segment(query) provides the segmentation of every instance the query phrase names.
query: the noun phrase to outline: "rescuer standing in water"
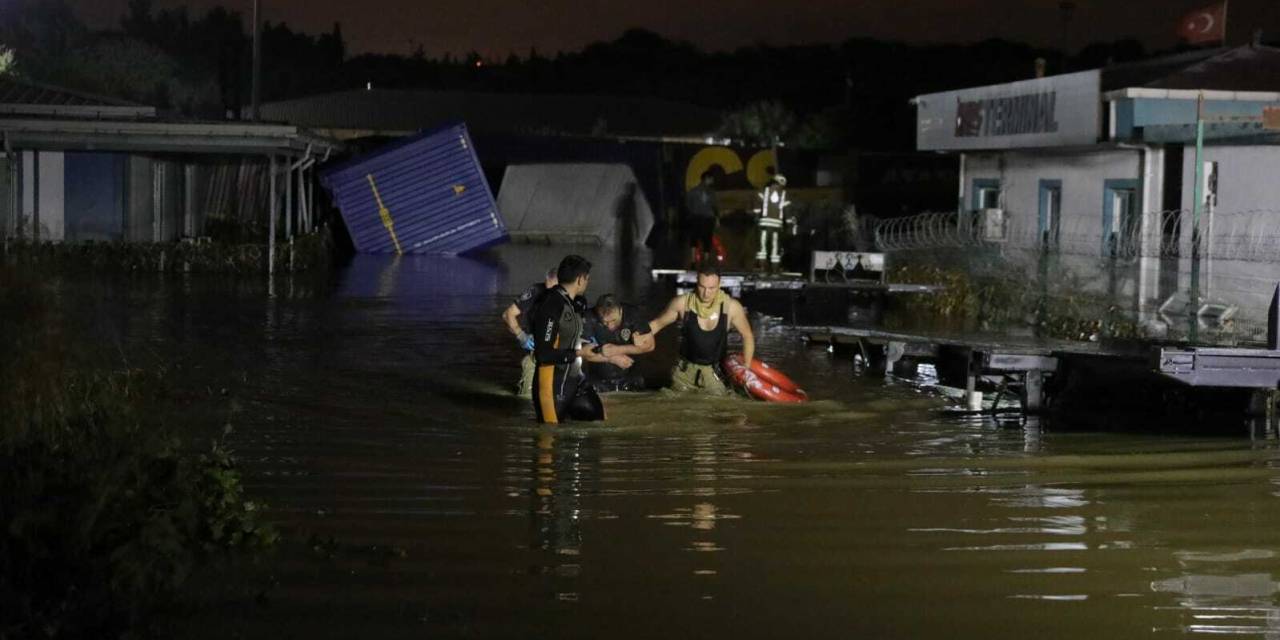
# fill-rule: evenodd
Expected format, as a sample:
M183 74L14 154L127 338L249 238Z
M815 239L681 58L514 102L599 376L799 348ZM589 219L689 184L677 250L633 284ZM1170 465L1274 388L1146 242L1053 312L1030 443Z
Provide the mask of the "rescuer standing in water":
M704 261L698 266L695 292L679 295L672 299L663 313L649 323L654 335L670 324L679 322L681 334L680 357L672 372L672 389L679 391L696 391L716 395L728 394L730 390L720 369L720 364L727 352L729 328L736 329L743 338L743 365L750 367L754 354L754 336L744 308L739 302L720 289L720 276L718 265L714 259Z
M533 356L536 366L533 379L533 402L535 414L539 422L553 424L569 420L601 420L605 417L603 403L593 387L587 383L581 369L581 361L604 362L608 360L601 352L602 347L582 347L583 311L574 301L585 294L590 276L591 263L581 256L569 255L562 260L557 270L558 284L547 291L531 311L529 324L534 338Z
M553 267L546 272L543 282L535 283L512 302L503 312L502 318L507 328L526 352L521 361L521 376L517 386L517 394L522 397L530 397L535 366L532 355L534 341L529 325L529 312L545 292L557 285L557 269Z

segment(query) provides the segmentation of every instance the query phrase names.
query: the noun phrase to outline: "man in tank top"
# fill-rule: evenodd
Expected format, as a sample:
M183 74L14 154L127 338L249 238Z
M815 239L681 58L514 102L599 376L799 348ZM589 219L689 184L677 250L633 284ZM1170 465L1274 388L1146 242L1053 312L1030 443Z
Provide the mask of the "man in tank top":
M739 302L721 290L719 267L713 260L699 264L695 292L676 296L659 316L650 322L650 329L655 334L672 323L678 323L681 331L680 357L672 372L672 389L679 391L693 391L721 395L730 392L719 364L727 352L729 328L733 328L741 334L743 342L743 357L746 365L750 366L754 353L754 336L744 308Z

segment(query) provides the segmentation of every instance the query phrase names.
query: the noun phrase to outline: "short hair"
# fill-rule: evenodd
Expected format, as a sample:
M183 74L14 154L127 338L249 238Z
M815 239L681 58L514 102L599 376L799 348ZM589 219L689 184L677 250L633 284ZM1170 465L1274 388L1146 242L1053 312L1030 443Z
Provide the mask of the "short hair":
M608 293L600 296L597 300L594 309L598 314L603 314L622 307L614 294Z
M713 256L703 260L697 265L696 272L696 276L713 275L720 277L721 273L718 259Z
M557 280L562 285L567 285L574 282L580 277L589 274L592 266L588 260L581 256L575 254L571 254L562 259L557 269Z

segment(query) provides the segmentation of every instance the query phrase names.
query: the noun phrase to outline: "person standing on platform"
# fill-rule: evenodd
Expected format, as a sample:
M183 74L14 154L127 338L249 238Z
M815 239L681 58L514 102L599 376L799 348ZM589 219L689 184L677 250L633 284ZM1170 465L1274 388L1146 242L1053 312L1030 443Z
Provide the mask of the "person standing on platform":
M758 196L761 200L760 208L756 209L759 232L759 246L755 257L757 269L775 272L779 270L782 256L781 235L785 222L785 208L790 204L786 196L786 178L779 174L773 176Z
M719 256L715 240L715 233L719 220L719 215L715 192L715 173L709 169L701 174L699 184L688 191L685 197L685 205L686 211L685 228L692 251L694 266L700 263L708 256Z

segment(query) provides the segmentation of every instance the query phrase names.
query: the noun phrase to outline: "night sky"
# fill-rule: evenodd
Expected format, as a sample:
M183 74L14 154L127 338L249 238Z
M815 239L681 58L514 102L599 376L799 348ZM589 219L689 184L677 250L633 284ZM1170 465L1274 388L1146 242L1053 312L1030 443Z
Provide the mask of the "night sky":
M810 0L806 2L729 0L336 0L262 0L264 19L313 33L330 30L334 21L341 22L350 53L377 52L407 53L420 45L430 55L476 51L491 59L529 52L530 46L545 54L579 49L589 42L613 39L630 26L644 27L667 37L691 41L704 50L724 50L755 43L782 44L837 42L853 36L920 42L968 42L996 36L1048 47L1062 46L1062 23L1058 0ZM1135 37L1149 48L1166 48L1176 43L1176 22L1183 13L1213 3L1209 0L1078 0L1068 35L1068 47L1075 50L1090 42ZM1227 37L1232 45L1247 42L1256 28L1280 40L1280 0L1230 0ZM67 0L84 22L105 29L119 24L129 0ZM218 3L249 16L252 0L153 0L156 8L187 5L196 16Z

